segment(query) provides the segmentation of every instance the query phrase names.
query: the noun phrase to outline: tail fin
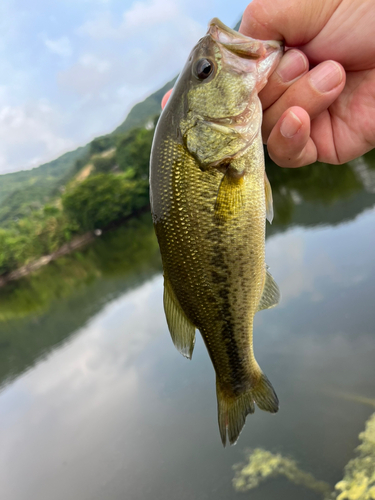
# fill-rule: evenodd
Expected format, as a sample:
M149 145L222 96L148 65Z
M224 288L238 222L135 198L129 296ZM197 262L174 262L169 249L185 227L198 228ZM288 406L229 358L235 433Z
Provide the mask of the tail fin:
M274 413L278 412L279 404L277 396L271 384L265 375L261 372L261 377L255 387L236 397L228 396L224 390L220 387L220 383L217 378L216 382L218 409L218 421L221 438L224 448L228 437L230 445L235 444L245 423L246 416L255 411L255 407L254 403L256 403L260 409Z

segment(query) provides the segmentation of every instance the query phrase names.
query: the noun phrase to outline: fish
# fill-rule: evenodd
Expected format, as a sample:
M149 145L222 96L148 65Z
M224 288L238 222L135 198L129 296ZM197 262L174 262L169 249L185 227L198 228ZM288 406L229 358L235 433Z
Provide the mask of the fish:
M282 42L255 40L229 28L215 17L209 24L207 33L192 50L157 124L152 145L150 164L150 197L153 222L161 253L164 276L163 304L169 331L176 348L187 358L192 358L196 329L201 333L216 373L219 430L223 445L235 443L245 423L246 416L255 411L255 402L260 409L273 413L277 412L279 405L276 393L255 359L253 349L253 318L257 311L273 307L279 302L280 292L265 263L265 232L266 216L271 222L273 215L271 187L265 173L263 146L261 135L262 109L258 94L277 65L283 53Z

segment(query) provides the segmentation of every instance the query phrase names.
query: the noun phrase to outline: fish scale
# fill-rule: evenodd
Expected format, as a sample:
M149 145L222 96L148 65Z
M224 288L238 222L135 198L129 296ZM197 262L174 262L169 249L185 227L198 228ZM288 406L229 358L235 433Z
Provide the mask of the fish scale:
M216 373L220 435L225 446L227 437L231 444L236 441L245 421L246 415L254 411L254 401L264 410L275 412L278 407L277 397L270 383L258 366L253 353L253 318L257 310L274 306L279 301L278 288L265 266L265 222L267 206L263 151L260 129L261 113L255 85L260 76L249 73L259 66L242 62L233 68L235 58L243 60L245 42L251 44L249 59L253 58L254 46L259 52L282 53L276 42L257 42L228 29L215 19L210 25L209 32L194 49L159 120L152 150L150 179L153 220L161 252L164 272L164 305L169 329L176 347L187 357L191 357L195 340L195 329L200 330ZM194 77L194 68L203 60L203 68L211 63L215 67L213 78L205 83ZM220 32L232 38L229 52L228 45L220 41ZM241 56L236 55L236 42L240 47Z

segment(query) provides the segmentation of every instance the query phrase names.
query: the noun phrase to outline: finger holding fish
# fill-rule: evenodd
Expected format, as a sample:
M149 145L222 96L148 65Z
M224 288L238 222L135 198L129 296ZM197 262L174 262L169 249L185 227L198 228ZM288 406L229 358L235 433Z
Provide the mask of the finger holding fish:
M294 168L310 164L318 160L325 161L334 164L340 163L336 152L333 119L330 109L345 87L346 73L340 64L333 61L327 61L319 65L293 83L264 113L262 129L263 140L266 144L271 157L279 166L284 167Z
M271 132L283 113L292 106L297 106L306 110L312 120L327 109L328 109L341 93L345 85L345 72L343 68L340 64L333 61L327 61L320 64L289 87L276 102L265 110L263 118L262 133L264 142L267 143Z

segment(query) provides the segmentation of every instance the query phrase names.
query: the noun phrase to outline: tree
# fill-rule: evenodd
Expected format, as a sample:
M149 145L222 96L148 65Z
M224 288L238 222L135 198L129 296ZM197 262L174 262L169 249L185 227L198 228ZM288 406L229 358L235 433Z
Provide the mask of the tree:
M109 172L115 167L116 163L116 159L114 155L109 155L111 156L99 156L93 159L93 163L95 168L95 172L100 173L105 173Z
M64 210L72 221L78 223L81 229L86 230L90 230L98 228L103 228L115 221L123 219L148 204L148 184L144 181L139 181L129 180L125 174L116 175L110 174L98 174L90 177L81 183L77 185L70 191L64 194L62 200Z
M106 135L94 139L90 144L90 155L101 153L115 146L116 139L115 136L110 135Z
M147 179L149 174L149 165L152 141L154 132L154 129L149 130L143 128L137 128L129 131L120 141L117 147L116 156L117 163L121 171L132 171L134 179Z

